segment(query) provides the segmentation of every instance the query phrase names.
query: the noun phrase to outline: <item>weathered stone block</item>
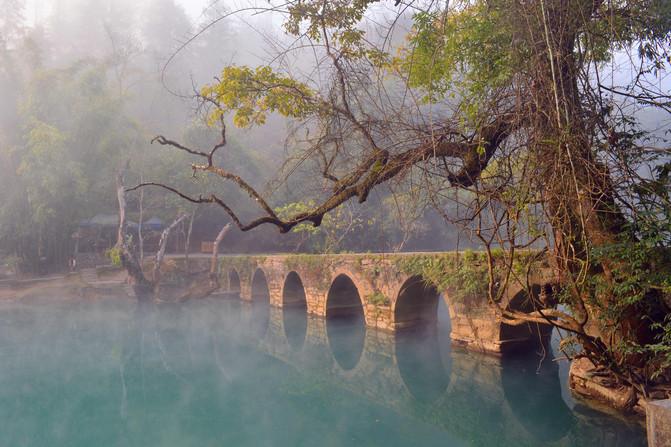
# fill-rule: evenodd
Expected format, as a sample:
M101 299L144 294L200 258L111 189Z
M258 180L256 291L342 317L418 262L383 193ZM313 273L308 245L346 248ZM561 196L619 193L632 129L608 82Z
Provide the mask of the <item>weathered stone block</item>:
M665 400L648 402L646 409L647 428L648 438L648 447L671 447L671 399Z

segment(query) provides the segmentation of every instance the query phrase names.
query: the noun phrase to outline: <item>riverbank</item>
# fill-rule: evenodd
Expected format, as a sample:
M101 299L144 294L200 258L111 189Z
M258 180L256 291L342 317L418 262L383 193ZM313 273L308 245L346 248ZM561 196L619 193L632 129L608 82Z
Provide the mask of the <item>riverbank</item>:
M612 377L603 373L585 358L572 361L569 378L569 387L573 392L606 405L624 413L634 413L644 416L649 403L671 398L671 389L660 387L651 387L648 398L637 393L630 388L617 385Z
M119 298L123 299L135 298L132 289L126 283L127 273L121 269L104 267L99 269L83 269L63 274L23 279L7 279L0 281L0 300L23 301L60 301L67 300Z

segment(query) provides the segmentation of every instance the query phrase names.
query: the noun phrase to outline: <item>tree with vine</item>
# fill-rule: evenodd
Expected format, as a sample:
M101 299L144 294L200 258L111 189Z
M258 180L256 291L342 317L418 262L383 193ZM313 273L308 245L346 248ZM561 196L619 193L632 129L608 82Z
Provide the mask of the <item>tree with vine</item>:
M192 197L167 184L157 184L193 202L219 204L243 232L270 223L283 234L304 223L319 226L328 213L350 200L365 202L377 186L391 182L412 182L445 218L459 225L486 250L489 267L488 305L504 324L548 323L566 331L581 348L575 355L586 357L640 394L647 395L652 386L670 382L671 344L669 245L671 241L670 152L661 128L645 128L636 121L642 108L657 112L659 124L671 117L671 98L664 87L670 61L671 4L662 0L528 0L380 1L272 0L254 11L280 15L287 35L293 40L279 56L260 68L228 65L214 83L204 86L198 97L210 115L210 124L221 128L221 140L208 150L190 148L162 135L154 141L192 154L201 161L190 164L195 173L213 174L247 192L260 217L244 222L219 191ZM270 113L291 118L294 166L307 166L326 187L303 202L315 204L290 215L278 215L269 199L233 171L214 164L214 153L226 150L226 123L249 129L262 125ZM530 294L531 312L501 306L506 288L522 276L512 268L516 252L532 248L552 252L559 276L546 288L563 307L551 307ZM504 247L507 259L495 265L491 249ZM495 279L495 268L506 271Z

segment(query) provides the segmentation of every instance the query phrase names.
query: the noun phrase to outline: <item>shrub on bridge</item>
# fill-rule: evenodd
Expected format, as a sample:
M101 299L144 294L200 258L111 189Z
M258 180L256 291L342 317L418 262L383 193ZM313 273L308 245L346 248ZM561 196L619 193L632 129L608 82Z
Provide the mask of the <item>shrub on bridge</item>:
M409 275L419 276L440 291L448 291L452 301L470 305L478 305L487 300L490 280L490 271L486 252L476 252L472 250L467 250L463 253L455 252L432 255L420 254L400 257L395 259L395 266L401 271ZM502 275L504 255L502 250L492 251L494 284L498 284Z
M321 288L326 288L330 285L329 283L331 276L329 265L331 257L324 255L319 255L299 254L297 255L287 256L284 260L285 265L290 269L299 272L303 276L309 279Z
M240 276L242 276L247 273L251 274L251 270L257 265L256 259L251 256L239 255L241 256L225 257L219 259L219 275L228 275L228 271L232 269L236 270Z

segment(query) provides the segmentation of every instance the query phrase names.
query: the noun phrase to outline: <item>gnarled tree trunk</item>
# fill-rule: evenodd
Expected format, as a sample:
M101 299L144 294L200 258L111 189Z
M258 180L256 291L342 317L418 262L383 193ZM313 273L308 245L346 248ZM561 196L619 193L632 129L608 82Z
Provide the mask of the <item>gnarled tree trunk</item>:
M156 299L160 289L161 273L161 264L164 256L169 234L171 230L189 215L188 213L178 216L169 226L165 228L161 236L158 250L155 257L151 280L147 279L144 274L141 262L137 258L135 253L126 233L127 222L126 215L125 184L125 174L130 166L130 159L125 158L122 163L121 167L116 170L116 182L117 196L119 207L119 225L117 243L116 245L120 252L121 262L123 266L128 272L130 284L133 288L139 301L148 301Z

